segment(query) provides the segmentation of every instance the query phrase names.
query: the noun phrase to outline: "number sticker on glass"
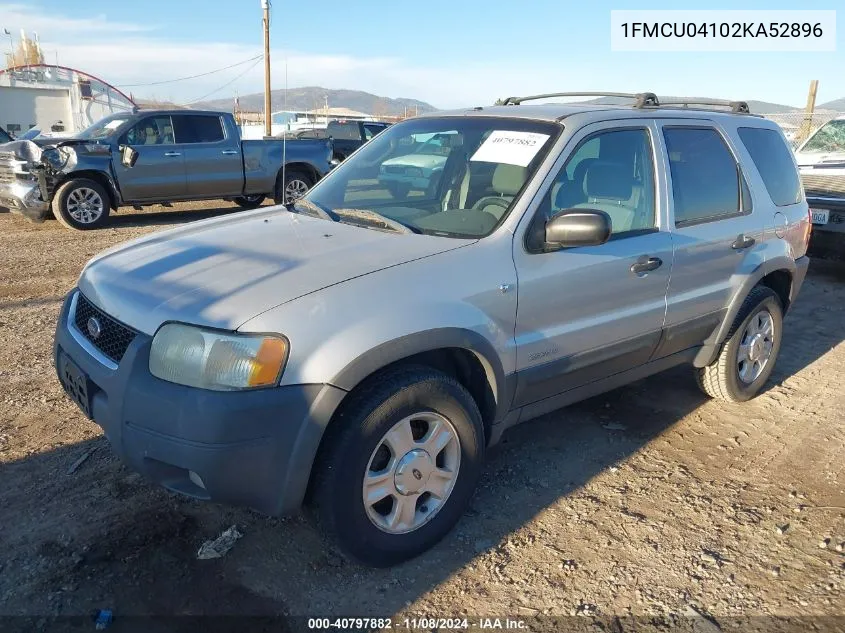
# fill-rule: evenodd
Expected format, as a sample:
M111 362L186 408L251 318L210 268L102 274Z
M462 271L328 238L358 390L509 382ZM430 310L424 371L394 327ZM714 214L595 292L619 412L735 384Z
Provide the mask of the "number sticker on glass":
M538 133L507 131L498 130L492 132L469 160L482 162L501 163L527 167L543 146L548 139L549 135Z

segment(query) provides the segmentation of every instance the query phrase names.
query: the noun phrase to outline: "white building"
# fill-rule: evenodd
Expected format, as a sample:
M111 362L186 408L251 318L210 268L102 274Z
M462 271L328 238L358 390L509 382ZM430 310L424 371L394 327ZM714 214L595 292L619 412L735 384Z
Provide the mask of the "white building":
M27 65L0 71L0 125L13 134L20 134L35 126L44 133L71 133L82 130L110 113L130 110L135 107L132 98L104 81L76 69L50 65Z

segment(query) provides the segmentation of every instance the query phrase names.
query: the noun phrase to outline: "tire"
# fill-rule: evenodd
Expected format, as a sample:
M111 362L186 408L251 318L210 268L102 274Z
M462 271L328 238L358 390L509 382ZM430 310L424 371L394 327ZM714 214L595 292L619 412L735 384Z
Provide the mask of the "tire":
M780 298L773 290L764 286L755 286L743 302L718 356L712 364L696 370L696 378L699 386L706 395L727 402L746 402L757 394L770 376L776 362L782 339L783 310ZM770 351L757 374L754 360L747 360L741 363L740 356L754 337L750 332L764 324L766 320L767 313L771 323ZM764 335L759 344L761 347L751 353L747 358L752 359L768 346ZM743 371L748 372L744 379L742 375Z
M467 508L482 471L485 447L482 419L475 401L465 388L446 374L424 367L407 367L383 374L354 392L332 425L317 458L311 497L317 509L317 518L323 530L348 558L373 567L387 567L415 557L436 544L452 529ZM420 432L427 431L414 442L422 442L429 434L440 435L435 429L448 429L453 436L432 462L424 458L419 468L427 474L421 476L413 460L421 451L418 447L398 458L385 444L387 432L402 425L412 417ZM377 503L364 503L365 477L373 473L377 461L385 459L376 470L388 476L387 495ZM431 469L455 473L450 484L441 488L439 498L427 492L406 491L400 494L400 476L413 486L427 486L432 482L442 482ZM394 528L387 527L391 517L399 516L398 507L410 508L411 522L397 522ZM417 418L436 418L438 426L424 425ZM409 529L412 522L420 523Z
M282 182L282 176L281 171L278 177L274 197L275 204L288 204L294 201L306 193L314 184L314 180L309 174L297 169L286 169L284 173L284 182ZM294 196L294 189L299 194Z
M394 199L400 200L404 200L409 195L410 191L410 185L405 183L392 182L388 182L386 186L389 192Z
M89 179L81 178L67 181L60 186L55 194L51 205L53 213L57 220L67 228L78 230L89 230L101 228L108 223L110 208L110 197L104 188L97 182Z
M259 208L264 201L266 197L265 195L255 195L251 196L243 196L234 198L233 201L240 207L246 210Z

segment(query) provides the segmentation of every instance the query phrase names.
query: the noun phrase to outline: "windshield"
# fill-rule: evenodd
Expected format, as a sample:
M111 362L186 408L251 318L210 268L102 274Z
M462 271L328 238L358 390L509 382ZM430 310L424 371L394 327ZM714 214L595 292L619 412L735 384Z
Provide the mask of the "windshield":
M383 226L403 226L410 232L461 238L474 238L486 236L506 217L513 204L562 129L558 124L528 120L486 117L426 117L397 124L383 131L333 172L301 202L294 204L293 210L333 220L376 224L379 216ZM316 205L321 213L313 212Z
M819 129L810 139L805 145L802 150L804 152L845 152L845 119L839 119L830 121Z
M111 135L113 131L117 129L132 117L128 114L122 113L120 114L112 114L98 121L78 134L77 138L85 140L97 140L105 138Z

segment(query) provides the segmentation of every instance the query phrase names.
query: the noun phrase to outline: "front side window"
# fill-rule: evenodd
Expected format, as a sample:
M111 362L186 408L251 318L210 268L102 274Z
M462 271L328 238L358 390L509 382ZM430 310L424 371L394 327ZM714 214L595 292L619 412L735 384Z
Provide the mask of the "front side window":
M123 137L121 143L134 146L145 145L169 145L175 143L172 123L170 116L152 116L143 119L130 128Z
M820 128L815 133L807 142L801 150L803 152L845 152L845 119L839 119L830 121Z
M517 119L486 117L427 117L396 124L381 132L329 175L293 209L307 212L307 206L314 206L343 220L344 214L354 213L358 218L375 213L417 232L449 237L466 238L482 237L492 232L508 213L525 185L532 177L563 127L555 123Z
M748 151L764 182L766 188L775 205L782 206L794 204L801 201L801 183L791 154L780 134L771 129L742 127L737 129L741 140Z
M736 162L720 134L712 128L665 127L663 131L669 157L676 227L739 213L741 209L740 186L742 179Z
M644 129L606 130L591 136L580 143L564 166L547 194L541 208L548 218L568 209L593 209L607 212L611 219L613 236L654 228L656 224L656 214L653 153L649 133Z
M0 129L0 143L4 143L11 142L12 140L11 136L7 133L1 128Z
M175 115L173 119L175 131L176 142L180 144L211 143L223 141L224 135L221 117L210 115Z

